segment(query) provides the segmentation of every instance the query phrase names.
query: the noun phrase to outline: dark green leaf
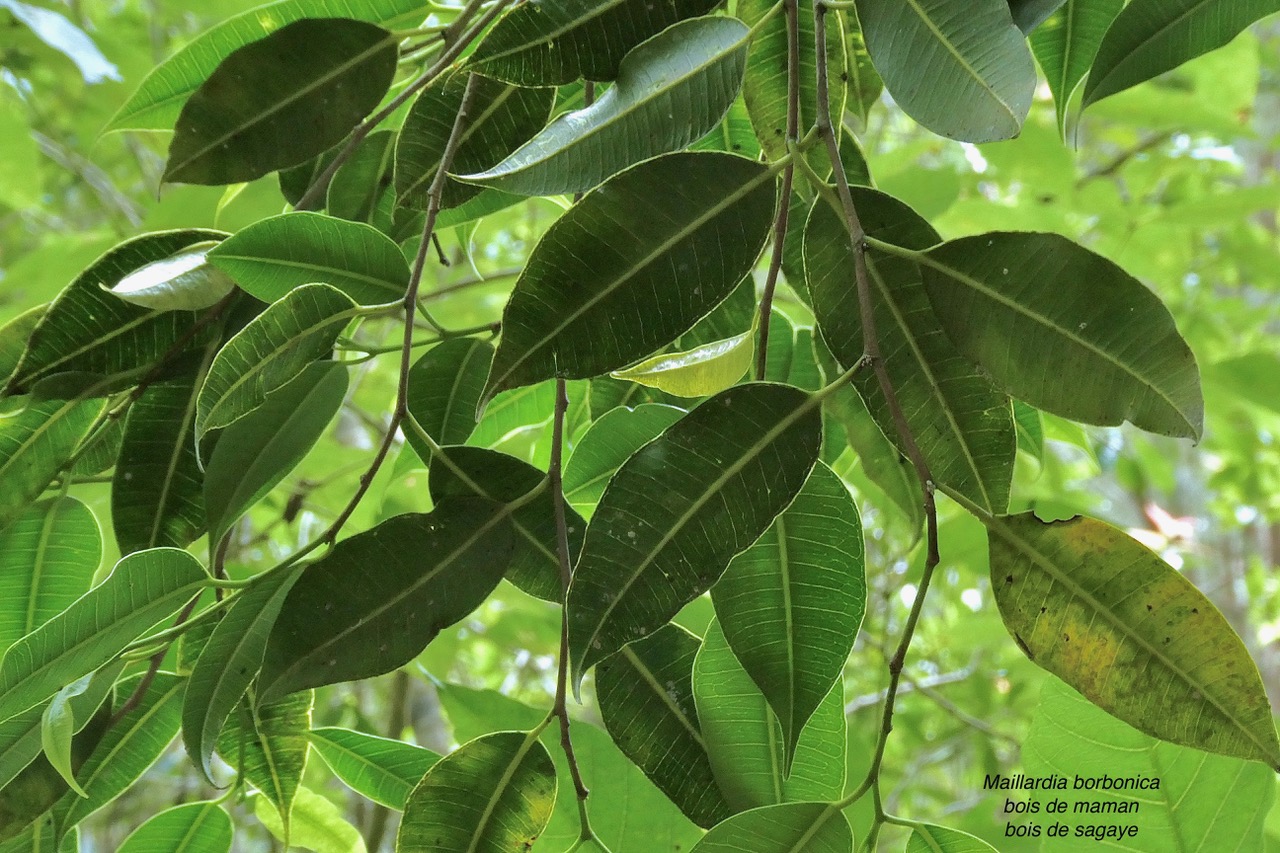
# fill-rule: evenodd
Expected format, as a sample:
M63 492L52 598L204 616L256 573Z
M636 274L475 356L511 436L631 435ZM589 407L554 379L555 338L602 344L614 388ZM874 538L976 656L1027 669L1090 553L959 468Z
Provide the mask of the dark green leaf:
M992 587L1005 625L1030 659L1075 687L1096 705L1153 737L1211 752L1261 761L1280 769L1280 745L1259 673L1244 645L1218 610L1182 575L1120 530L1089 517L1046 523L1029 513L988 520Z
M590 380L589 409L591 419L594 421L613 409L621 407L636 407L643 404L652 403L665 405L685 411L684 407L677 404L685 402L666 394L660 390L609 377L598 377Z
M1111 22L1093 61L1082 99L1084 107L1173 69L1189 60L1225 45L1252 23L1280 10L1277 0L1133 0Z
M54 695L61 687L111 660L131 641L177 609L199 592L209 578L200 563L189 554L170 547L134 553L122 559L104 581L74 602L66 610L8 648L0 667L0 721L6 720Z
M299 164L339 143L359 121L377 106L394 78L398 54L395 39L386 30L369 23L343 18L298 20L229 54L187 100L177 121L162 181L216 185L250 181L276 170Z
M719 579L733 557L755 541L798 492L818 456L822 427L815 398L788 386L758 383L738 386L707 400L630 457L609 482L590 523L568 596L568 634L575 685L588 668L629 643L656 631Z
M438 850L502 853L530 848L548 822L556 796L556 774L549 753L540 741L525 732L499 732L470 741L432 766L407 801L396 844L398 851Z
M75 498L63 497L31 505L0 533L0 650L5 649L59 613L89 589L102 555L102 543L97 521L89 508Z
M210 253L210 262L229 273L245 291L265 302L276 302L305 284L317 282L329 284L364 306L389 303L403 298L408 283L410 271L404 256L394 242L370 226L309 212L292 212L261 220L232 236Z
M29 339L50 306L46 304L34 307L20 314L0 327L0 388L7 386L9 379L17 368L27 347Z
M724 17L708 17L679 22L632 50L621 63L616 83L589 107L561 116L506 159L484 172L463 174L461 167L453 169L463 180L518 194L545 195L585 191L636 162L683 148L707 133L721 121L738 92L746 65L748 29L741 21Z
M889 93L908 115L937 134L970 142L985 142L1016 137L1029 110L1036 83L1035 67L1021 31L1014 25L1006 0L969 0L961 14L953 0L857 0L857 12L867 47Z
M686 412L672 406L657 404L640 404L633 409L622 407L614 408L600 416L578 441L564 470L563 483L566 497L574 507L588 517L593 513L608 482L630 456L682 417Z
M106 292L128 274L152 262L162 260L196 243L224 238L223 232L192 229L147 234L120 244L92 263L55 299L32 334L26 351L10 383L9 392L30 387L37 379L57 373L77 371L106 377L150 366L191 331L196 316L188 312L160 312L126 303ZM192 340L194 346L204 340Z
M241 705L238 714L232 716L218 738L217 747L219 755L232 766L238 767L246 780L260 791L276 807L288 836L289 815L294 798L299 788L308 753L314 691L304 691L281 699L255 705L248 701Z
M846 853L853 848L853 834L847 819L832 805L815 802L796 802L758 808L736 815L713 829L693 847L691 853L799 853Z
M1029 34L1037 28L1068 0L1007 0L1014 23L1021 29L1024 34Z
M399 515L337 544L326 556L310 564L291 590L270 637L259 682L260 701L269 701L294 691L386 673L410 661L444 628L467 616L498 584L511 547L510 509L480 498L457 498L441 504L430 514ZM353 586L352 577L362 578Z
M846 770L846 731L842 684L836 683L802 731L788 776L785 772L785 749L781 728L766 699L735 657L717 621L712 621L694 664L693 685L698 715L716 779L728 803L736 811L784 802L836 799L842 794Z
M485 78L477 78L473 106L462 132L448 170L457 175L481 171L500 161L542 129L551 112L556 92L551 88L524 88ZM399 204L422 210L427 210L430 185L435 177L463 100L467 77L457 74L441 85L426 90L416 99L405 120L395 154L395 185ZM477 196L482 189L450 179L444 185L441 201L442 208L453 208Z
M221 435L207 463L204 480L204 502L212 538L218 541L236 519L256 503L289 474L322 435L345 397L347 388L347 368L341 364L319 362L307 366L297 377L271 394L264 404L230 426Z
M364 139L346 163L341 165L330 181L326 196L326 209L330 215L341 219L364 223L383 230L384 226L390 226L391 210L395 202L392 181L397 135L393 130L378 130Z
M867 596L861 525L854 500L838 477L822 463L817 463L796 498L752 546L735 558L711 592L718 619L733 653L767 699L782 727L784 738L784 767L789 769L803 727L839 679L865 612Z
M845 10L845 29L847 34L846 53L846 109L856 116L865 129L870 110L879 100L884 88L884 84L870 57L855 9ZM841 141L851 137L845 134Z
M457 338L447 340L432 348L411 367L409 372L408 412L438 445L462 444L469 438L477 425L476 412L495 350L489 343L473 338ZM431 460L431 450L413 430L407 430L406 437L422 460Z
M233 839L233 825L230 817L215 801L187 803L164 810L150 818L130 834L119 847L117 853L155 853L162 850L166 853L229 853Z
M178 310L199 310L212 307L232 292L236 283L221 271L209 265L206 261L209 249L217 243L212 241L190 247L168 258L150 263L128 274L111 288L112 295L129 303L157 311Z
M195 426L197 443L210 431L228 426L263 405L271 394L297 377L311 364L330 353L338 334L361 310L345 295L328 285L314 284L300 287L259 315L227 342L214 359L198 395Z
M681 19L706 14L718 4L716 0L551 0L528 6L517 6L499 21L472 56L472 67L480 73L526 86L564 85L580 77L600 81L615 79L624 56L637 45Z
M422 0L280 0L271 4L268 12L255 8L229 18L195 38L152 70L129 99L108 122L106 131L125 130L170 129L178 117L184 103L217 68L222 61L238 48L266 37L285 24L304 18L342 17L391 26L400 23L415 25L422 20Z
M441 503L453 497L480 497L508 504L518 500L542 484L546 473L518 459L500 452L475 447L451 446L442 455L448 458L432 460L428 485L434 501ZM540 494L510 514L510 525L513 535L509 562L505 568L505 577L527 593L544 600L560 602L563 595L554 519L554 507L550 489L543 489ZM565 508L571 559L579 553L587 523L572 508Z
M684 813L701 826L711 827L732 813L717 786L700 728L693 697L692 678L693 660L700 646L699 638L670 623L648 637L624 647L620 652L601 662L597 670L596 689L602 720L618 746Z
M221 731L261 667L269 635L285 598L300 573L296 566L260 577L253 585L240 593L209 636L190 674L182 715L183 740L188 755L206 780L212 784L211 759Z
M1110 261L1056 234L991 233L943 243L920 257L926 290L939 320L960 352L982 367L1005 391L1037 408L1071 419L1099 425L1117 425L1126 419L1149 432L1199 439L1203 426L1203 403L1194 355L1178 333L1171 314L1155 294Z
M1124 0L1069 0L1031 35L1030 42L1035 56L1044 72L1054 99L1060 135L1065 137L1066 115L1072 96L1087 74L1108 27L1124 5Z
M503 314L502 336L485 396L552 377L587 378L626 366L675 339L726 297L752 267L768 233L775 202L775 179L767 168L742 158L720 153L684 153L664 156L633 167L589 194L551 226L532 253Z
M917 264L870 250L865 257L882 357L907 422L936 481L951 486L982 507L998 513L1006 509L1016 449L1015 431L1008 400L960 354L943 333L944 318L932 309ZM819 200L805 225L805 262L809 288L823 338L841 365L848 368L865 355L851 243L843 219ZM937 242L936 232L909 207L876 190L858 188L853 195L866 233L899 245L922 249ZM899 440L890 409L873 371L864 370L853 380L884 435L897 444Z
M112 481L112 521L117 542L122 554L159 546L187 547L205 531L206 517L203 495L204 479L196 455L194 422L199 384L216 350L216 343L207 346L204 361L192 364L184 377L149 385L129 408L119 458Z
M325 727L310 732L311 745L333 772L351 789L371 800L393 809L403 810L411 792L425 774L440 758L436 753L418 746L343 728Z

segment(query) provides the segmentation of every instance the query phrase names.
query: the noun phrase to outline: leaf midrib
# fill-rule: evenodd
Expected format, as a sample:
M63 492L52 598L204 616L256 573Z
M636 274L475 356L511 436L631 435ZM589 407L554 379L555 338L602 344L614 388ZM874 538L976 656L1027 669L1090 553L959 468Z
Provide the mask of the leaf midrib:
M706 744L697 726L693 725L681 708L677 705L668 692L660 683L654 675L652 671L629 646L624 646L622 652L652 691L669 710L693 738L700 748L706 751Z
M553 29L551 32L541 35L533 41L524 41L514 46L488 56L481 57L476 60L477 64L482 66L525 51L540 44L556 39L563 35L576 29L624 4L628 0L604 0L585 14Z
M503 794L519 769L522 762L534 744L538 742L537 737L533 736L533 732L529 732L506 768L486 803L467 848L466 853L475 853L478 844L487 836L488 824Z
M468 121L457 143L457 150L462 151L469 140L500 107L518 91L519 87L507 83L505 90L497 97L493 99L473 121ZM399 195L406 196L433 180L441 162L437 156L430 165L423 169L421 175L399 191Z
M1203 0L1189 7L1186 11L1172 19L1162 26L1119 59L1105 77L1099 78L1097 86L1092 85L1092 79L1087 86L1090 96L1086 98L1086 105L1095 102L1091 96L1093 92L1103 88L1104 83L1132 62L1137 60L1145 49L1170 29L1181 23L1184 19L1202 11L1205 6L1219 2L1219 0ZM1114 94L1122 90L1117 90L1108 94ZM1122 8L1120 15L1127 10Z
M338 280L347 280L361 282L391 291L393 295L389 302L401 298L404 289L403 285L388 279L354 271L346 267L337 267L262 255L241 255L226 253L220 253L211 260L222 259L241 262L259 266L293 268L332 276ZM342 292L336 285L329 285Z
M942 32L919 4L918 0L904 0L908 4L934 36L938 43L945 47L962 69L970 75L982 90L986 91L990 96L1009 116L1016 126L1020 124L1016 113L995 91L993 87L974 69Z

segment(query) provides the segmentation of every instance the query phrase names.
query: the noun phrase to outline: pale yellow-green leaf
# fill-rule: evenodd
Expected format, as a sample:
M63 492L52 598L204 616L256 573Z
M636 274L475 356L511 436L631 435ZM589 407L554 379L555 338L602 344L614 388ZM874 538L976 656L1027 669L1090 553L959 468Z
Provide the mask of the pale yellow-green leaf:
M732 386L746 373L752 363L754 352L754 329L739 335L701 345L686 351L663 354L649 358L632 367L612 373L614 377L653 387L679 397L697 397L715 394Z

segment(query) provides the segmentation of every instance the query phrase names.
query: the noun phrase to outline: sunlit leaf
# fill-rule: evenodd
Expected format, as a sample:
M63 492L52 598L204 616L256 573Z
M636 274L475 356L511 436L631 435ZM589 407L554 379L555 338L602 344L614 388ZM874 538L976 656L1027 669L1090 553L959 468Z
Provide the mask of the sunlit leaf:
M725 17L708 17L679 22L632 50L622 62L615 82L596 102L581 110L561 116L506 159L486 171L469 174L453 169L463 180L514 193L541 195L585 191L636 162L683 148L707 133L721 121L738 92L746 63L748 29L741 21Z
M321 282L332 286L362 305L385 304L403 298L410 272L406 259L392 240L368 225L308 212L292 212L261 220L230 237L209 254L209 261L232 276L245 291L265 302L276 302L307 283Z
M610 481L591 520L568 597L568 634L575 684L589 667L626 645L661 628L686 604L714 585L733 557L757 539L800 489L818 455L822 426L814 399L795 387L759 383L737 386L707 400L630 457Z
M187 803L169 808L154 815L132 832L119 847L117 853L153 853L162 849L168 853L229 853L233 838L233 825L230 817L215 801Z
M411 792L425 774L441 757L435 753L422 747L343 728L325 727L310 732L311 745L333 772L351 789L371 800L393 809L403 810Z
M903 110L922 125L940 135L971 142L985 142L1016 137L1029 110L1036 82L1035 67L1021 31L1015 26L1006 0L970 0L961 10L954 0L857 0L857 11L866 45L889 93Z
M168 258L150 263L128 274L109 290L113 295L131 304L155 310L199 310L211 307L227 296L234 288L236 283L224 273L207 263L208 252L216 243L211 242L190 247Z
M216 185L250 181L279 169L296 165L338 144L357 123L376 107L393 80L398 53L393 35L376 25L345 18L300 19L230 53L186 101L178 118L162 181Z
M436 763L413 790L406 804L395 848L403 852L432 849L484 853L503 853L530 847L546 825L556 798L556 774L550 755L540 741L524 732L499 732L470 741Z
M699 397L719 393L736 383L749 369L753 361L755 331L751 330L733 337L701 345L686 351L668 353L652 357L624 370L612 373L614 377L654 387L678 397Z
M1154 293L1110 261L1059 235L1006 231L945 242L920 257L925 286L938 319L957 348L985 370L997 385L1033 406L1069 419L1100 425L1116 425L1126 420L1149 432L1198 439L1203 428L1203 403L1195 357L1177 330L1170 312Z
M282 841L287 837L291 846L296 846L320 853L365 853L366 847L358 829L346 820L341 809L324 797L305 786L299 786L294 800L287 834L278 812L267 797L254 797L254 814L276 838Z
M256 788L276 807L288 835L290 812L307 763L314 691L304 691L277 700L253 704L247 701L228 720L217 740L217 751L226 762L238 768L245 779Z
M846 853L853 848L853 834L847 819L830 804L816 802L795 802L752 809L733 817L714 828L694 846L691 853L803 853Z
M675 339L732 292L753 264L768 233L775 202L775 179L765 166L731 155L705 152L667 155L635 166L590 193L551 226L531 255L504 312L501 340L487 386L486 399L500 391L557 376L584 379L626 366ZM633 321L637 313L647 318L641 325Z
M1085 516L1048 524L1028 513L988 520L992 587L1005 625L1029 658L1083 693L1093 703L1148 734L1177 744L1280 766L1280 745L1260 676L1245 647L1220 612L1186 578L1122 531Z
M553 0L530 6L517 6L501 19L472 55L472 68L480 73L526 86L564 85L582 76L590 80L614 80L621 62L630 49L681 19L702 15L717 6L716 0L570 0Z
M712 590L718 621L734 654L764 695L782 726L785 744L784 765L789 769L803 727L841 676L867 605L862 530L855 502L840 479L822 463L817 463L796 498L751 547L736 557Z

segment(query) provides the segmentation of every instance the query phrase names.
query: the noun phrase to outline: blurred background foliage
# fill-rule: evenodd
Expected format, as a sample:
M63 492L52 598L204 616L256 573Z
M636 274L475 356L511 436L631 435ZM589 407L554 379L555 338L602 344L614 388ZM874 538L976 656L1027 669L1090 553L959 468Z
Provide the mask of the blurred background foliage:
M1192 579L1225 613L1258 662L1274 706L1280 699L1280 262L1277 216L1280 182L1280 22L1272 19L1177 71L1098 104L1060 140L1047 87L1042 86L1020 139L988 145L960 144L932 136L882 98L858 132L877 186L917 207L948 238L995 229L1060 231L1116 261L1161 295L1197 356L1204 379L1207 430L1199 447L1127 428L1086 428L1046 415L1021 436L1013 511L1032 505L1046 518L1085 512L1123 526ZM0 325L51 299L89 262L125 236L175 227L237 228L284 209L274 175L240 187L158 186L168 134L99 133L113 113L152 67L213 23L255 6L255 0L0 0ZM886 811L947 822L1010 849L1000 834L1002 796L980 790L984 774L1015 769L1046 678L1010 641L988 592L985 532L976 520L944 503L942 568L912 649L888 754ZM434 641L410 673L320 691L314 725L344 725L409 739L443 752L455 741L436 685L444 680L548 706L553 686L559 611L504 584L481 610ZM273 563L330 521L363 472L394 395L394 365L384 356L353 371L353 390L337 424L294 475L237 530L231 567ZM884 637L896 637L914 591L906 584L922 558L899 516L847 455L835 466L849 481L861 484L871 592L865 625L847 667L845 693L850 726L850 778L861 778L886 678ZM440 321L453 327L497 321L517 266L560 207L537 199L452 230L442 244L450 260L423 289ZM113 851L130 829L167 804L197 796L200 785L176 756L151 770L173 784L143 784L85 824L83 849ZM538 386L517 405L492 407L473 440L546 465L551 388ZM406 446L395 465L384 467L352 525L358 529L428 503L423 465ZM359 798L346 797L314 761L309 771L368 837L379 817ZM685 609L680 621L700 633L713 614L706 596ZM267 849L273 840L239 820L239 849ZM800 301L783 293L778 307L798 328L812 323ZM106 484L84 495L107 530L110 509ZM1280 820L1272 819L1269 842L1280 850Z

